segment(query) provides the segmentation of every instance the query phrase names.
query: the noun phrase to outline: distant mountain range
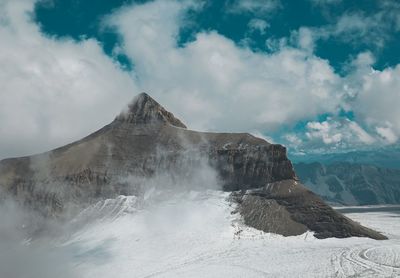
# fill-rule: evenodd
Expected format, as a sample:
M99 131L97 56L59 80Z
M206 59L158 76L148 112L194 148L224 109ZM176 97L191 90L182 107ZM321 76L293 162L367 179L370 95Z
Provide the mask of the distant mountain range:
M372 152L360 153L348 155L328 156L320 160L324 163L316 162L306 163L302 162L294 164L295 171L302 183L304 184L315 193L319 195L328 202L350 205L400 204L400 169L387 168L371 165L382 159L385 152L381 152L377 157L377 161L373 161ZM352 163L346 162L352 158L356 159L357 162L371 160L371 164L364 164ZM385 165L394 165L400 161L386 161ZM340 158L344 161L335 161ZM387 157L395 157L393 155Z
M356 164L362 164L373 165L382 168L387 168L400 169L400 145L396 144L398 145L393 145L370 150L354 151L342 153L315 154L299 155L289 153L289 157L294 163L298 163L302 162L307 163L318 162L324 164L341 163L346 162Z

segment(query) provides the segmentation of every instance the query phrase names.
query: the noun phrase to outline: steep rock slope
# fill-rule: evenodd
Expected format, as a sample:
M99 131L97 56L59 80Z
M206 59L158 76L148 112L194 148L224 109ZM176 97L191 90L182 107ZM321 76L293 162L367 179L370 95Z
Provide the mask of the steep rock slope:
M328 237L367 236L378 239L384 239L380 234L362 227L329 208L318 197L295 182L296 178L292 165L286 155L286 150L283 146L269 143L246 133L212 133L187 130L185 125L148 95L142 92L113 122L96 132L81 140L46 153L28 157L7 159L0 162L0 187L6 192L13 194L17 200L40 211L46 215L56 215L65 210L66 205L84 206L95 201L119 195L140 195L145 191L146 179L164 175L179 184L188 177L192 177L190 181L201 179L205 175L212 175L214 170L223 189L227 191L242 191L234 198L240 203L239 208L247 224L268 231L289 235L295 235L310 229L316 231L321 238ZM261 223L271 221L264 217L266 211L270 211L267 200L276 200L275 210L285 211L282 215L278 214L275 220L282 224L279 230L272 230ZM273 193L262 189L272 184L274 189ZM202 175L198 175L199 169L207 169ZM261 202L253 201L255 195ZM258 188L262 193L251 190ZM292 229L293 224L298 228ZM199 185L204 186L200 180Z
M342 238L354 236L368 236L377 239L383 239L384 237L378 233L372 230L355 223L346 217L338 213L326 204L311 191L306 189L303 185L294 180L284 180L268 184L263 187L247 191L244 195L239 196L240 207L245 223L259 229L284 235L296 235L304 233L307 229L315 232L315 237L320 238L338 237ZM273 222L268 220L273 218Z

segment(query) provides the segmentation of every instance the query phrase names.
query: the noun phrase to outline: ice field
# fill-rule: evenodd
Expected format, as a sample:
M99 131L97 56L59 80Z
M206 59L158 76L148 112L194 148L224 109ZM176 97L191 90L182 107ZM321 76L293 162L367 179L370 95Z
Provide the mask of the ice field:
M93 278L106 277L277 277L400 277L400 211L395 208L388 211L369 212L368 208L360 212L346 213L347 216L369 227L380 231L390 238L385 241L377 241L366 238L330 239L315 239L311 233L306 233L300 236L288 237L264 233L243 225L238 214L233 213L234 205L227 200L228 194L216 191L204 193L192 192L172 197L167 201L154 202L149 205L144 206L134 197L121 196L114 200L108 200L90 208L76 218L76 223L94 214L97 219L94 223L86 225L66 239L56 243L59 249L67 250L71 257L73 271L81 277Z

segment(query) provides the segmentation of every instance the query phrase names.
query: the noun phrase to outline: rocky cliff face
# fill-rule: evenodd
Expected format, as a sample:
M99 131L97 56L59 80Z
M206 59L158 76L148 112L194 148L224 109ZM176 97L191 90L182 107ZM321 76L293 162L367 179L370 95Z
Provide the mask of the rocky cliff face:
M301 180L306 186L326 200L332 202L350 205L400 204L400 170L377 167L372 165L348 163L349 162L336 162L331 164L311 163L299 163L295 164L296 172Z
M279 185L280 181L288 180L293 182L297 179L292 166L286 155L286 149L282 146L269 143L246 133L212 133L191 131L178 119L145 93L136 98L113 122L96 132L81 140L46 153L28 157L7 159L0 162L0 187L5 192L11 193L19 201L40 210L45 214L55 215L64 210L66 204L80 205L119 195L137 195L143 191L144 180L161 174L166 175L173 181L194 177L201 179L196 173L205 166L215 172L223 189L229 191L242 191L241 198L236 198L242 206L242 213L248 224L267 231L259 221L269 221L265 217L249 220L250 215L259 214L269 210L264 200L274 200L279 207L286 211L277 221L296 222L299 229L292 230L288 224L275 231L287 235L295 234L306 229L321 231L321 237L334 236L369 236L375 238L382 238L379 234L360 229L358 225L347 219L349 228L344 232L336 226L341 220L340 215L332 210L329 211L329 222L315 220L315 215L321 214L321 219L325 219L327 206L316 196L302 187L296 186L294 191L298 195L293 195L291 189ZM275 195L271 196L257 195L263 202L253 202L255 194L244 191L248 189L262 188L269 184L276 184L278 188L282 188L290 198L280 199ZM297 208L303 208L302 217L297 217ZM293 196L303 196L306 193L308 197L303 199ZM309 200L317 202L311 206ZM318 230L314 224L318 221ZM213 173L207 172L203 176Z

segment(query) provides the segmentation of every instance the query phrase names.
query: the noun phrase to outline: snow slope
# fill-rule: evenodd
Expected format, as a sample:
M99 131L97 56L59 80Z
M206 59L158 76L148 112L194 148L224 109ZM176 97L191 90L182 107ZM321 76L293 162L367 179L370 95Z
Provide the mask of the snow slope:
M108 215L86 225L67 239L56 243L59 248L66 250L71 254L75 271L82 277L92 278L112 277L291 277L400 277L400 215L394 212L354 213L347 215L365 225L381 231L391 239L384 241L377 241L365 238L331 239L318 240L310 232L294 237L285 237L261 232L243 225L238 215L233 213L235 207L228 199L227 193L216 191L206 192L190 192L170 196L167 201L138 202L135 198L122 196L96 205L77 217L75 221L80 222L92 213L101 211L101 215ZM104 214L107 209L110 213Z

